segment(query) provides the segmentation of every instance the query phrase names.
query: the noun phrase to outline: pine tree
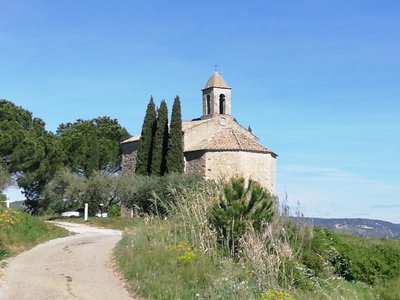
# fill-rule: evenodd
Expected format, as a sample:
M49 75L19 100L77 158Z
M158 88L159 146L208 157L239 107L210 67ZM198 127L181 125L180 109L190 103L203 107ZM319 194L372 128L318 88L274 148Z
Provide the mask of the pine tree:
M247 231L251 225L256 232L260 232L265 224L272 221L275 213L274 206L274 200L269 192L256 182L250 180L247 186L244 178L232 178L229 182L224 185L224 191L220 198L220 201L212 206L210 216L210 220L217 231L219 242L228 246L232 256L236 256L240 245L239 241Z
M166 172L166 161L168 145L168 110L166 102L163 100L160 105L157 116L157 127L154 138L153 149L152 161L151 168L151 173L155 175L164 175Z
M156 112L153 98L152 96L148 105L142 128L141 137L139 141L138 148L136 167L136 174L147 175L151 174L152 151L153 147L153 140L155 132L156 124Z
M173 106L171 120L169 141L167 159L167 167L168 173L183 173L184 171L183 141L182 127L181 108L179 96L176 96Z

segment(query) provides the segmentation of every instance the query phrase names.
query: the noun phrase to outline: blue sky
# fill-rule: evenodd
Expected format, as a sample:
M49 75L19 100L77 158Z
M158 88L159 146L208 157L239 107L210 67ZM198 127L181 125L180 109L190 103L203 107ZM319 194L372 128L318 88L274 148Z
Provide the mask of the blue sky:
M300 210L307 216L332 217L360 217L377 218L400 223L400 1L316 1L100 1L20 1L0 1L0 97L10 100L45 120L48 129L54 132L60 123L106 115L117 119L132 134L139 133L150 94L158 102L165 98L170 108L175 94L181 96L184 119L201 116L201 90L214 69L214 63L232 88L232 113L242 125L251 127L262 143L279 154L277 161L277 193L283 199L287 193L289 205L293 208L300 202Z

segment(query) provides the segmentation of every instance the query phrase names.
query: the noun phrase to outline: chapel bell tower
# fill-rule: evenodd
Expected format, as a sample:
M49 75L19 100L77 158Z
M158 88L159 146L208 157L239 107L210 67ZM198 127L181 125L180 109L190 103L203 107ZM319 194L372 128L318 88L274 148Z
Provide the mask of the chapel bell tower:
M231 88L227 84L223 78L219 73L215 71L206 83L205 87L202 91L203 95L203 117L211 116L216 114L229 115L231 114Z

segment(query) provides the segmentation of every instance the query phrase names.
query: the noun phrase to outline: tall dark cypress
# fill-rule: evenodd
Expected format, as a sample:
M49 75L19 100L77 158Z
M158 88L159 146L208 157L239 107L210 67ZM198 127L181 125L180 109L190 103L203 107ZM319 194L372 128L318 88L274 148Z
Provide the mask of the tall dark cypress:
M154 139L153 149L152 164L151 166L152 174L157 175L164 175L166 172L166 160L168 145L168 109L165 101L163 100L160 105L157 116L157 127Z
M141 135L138 146L137 158L136 167L136 174L147 175L151 174L152 153L153 145L153 140L155 132L156 124L156 114L155 105L152 96L147 107L146 113L143 124L142 129Z
M176 96L173 106L171 120L170 129L169 144L167 158L167 167L168 173L183 173L184 171L183 139L182 126L181 108L179 96Z

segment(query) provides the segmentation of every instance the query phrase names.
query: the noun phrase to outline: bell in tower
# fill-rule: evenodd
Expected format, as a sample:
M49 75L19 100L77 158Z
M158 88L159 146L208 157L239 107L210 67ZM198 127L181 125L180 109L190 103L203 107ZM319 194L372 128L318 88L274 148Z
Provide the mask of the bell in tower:
M202 90L203 96L203 117L211 116L216 114L229 115L231 114L231 89L226 83L222 76L218 72L214 72L207 82L204 89Z

